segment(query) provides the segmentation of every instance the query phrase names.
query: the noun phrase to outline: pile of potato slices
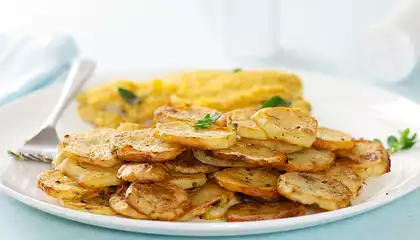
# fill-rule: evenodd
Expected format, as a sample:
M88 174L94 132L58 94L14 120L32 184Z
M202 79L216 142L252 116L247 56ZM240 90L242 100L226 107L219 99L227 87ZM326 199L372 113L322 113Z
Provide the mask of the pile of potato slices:
M278 107L237 109L224 113L206 129L196 129L196 123L208 114L220 113L216 110L197 106L161 106L154 113L155 126L147 127L131 123L123 123L117 129L103 128L87 132L66 135L52 164L53 169L39 174L38 185L46 194L58 199L64 207L98 214L122 216L135 219L174 221L208 220L243 221L253 221L293 217L305 215L308 209L314 206L329 211L347 207L359 194L366 179L379 176L390 171L390 161L388 152L380 143L361 139L357 140L348 134L340 131L318 126L318 121L300 108Z

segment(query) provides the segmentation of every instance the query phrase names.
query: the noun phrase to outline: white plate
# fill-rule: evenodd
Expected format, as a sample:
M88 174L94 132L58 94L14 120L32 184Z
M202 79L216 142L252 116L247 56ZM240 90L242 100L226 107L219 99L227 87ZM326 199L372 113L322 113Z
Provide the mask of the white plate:
M134 220L125 218L96 215L63 208L57 205L55 200L47 196L37 188L35 183L37 174L43 170L48 169L49 165L32 162L21 162L15 161L5 154L0 155L0 188L14 198L28 205L49 213L68 219L98 226L129 231L170 235L209 236L236 235L254 234L289 230L321 224L353 216L381 206L407 194L419 186L420 161L418 159L420 148L392 156L392 172L374 180L369 181L358 198L354 201L353 206L339 210L293 218L255 222L234 223L220 222L164 222L140 220ZM416 132L420 132L420 106L406 99L377 88L361 85L329 76L313 73L297 71L304 81L306 98L313 104L314 115L318 118L320 125L340 129L348 132L357 137L364 137L368 139L379 137L383 139L387 136L407 127ZM60 85L55 85L4 107L0 111L0 131L1 135L0 148L16 147L39 126L49 113L59 94ZM89 125L83 123L76 114L76 106L74 102L65 113L59 124L58 128L61 134L89 129ZM100 80L110 80L117 76L133 79L145 79L162 75L166 72L155 73L108 75L101 78L96 78L93 82Z

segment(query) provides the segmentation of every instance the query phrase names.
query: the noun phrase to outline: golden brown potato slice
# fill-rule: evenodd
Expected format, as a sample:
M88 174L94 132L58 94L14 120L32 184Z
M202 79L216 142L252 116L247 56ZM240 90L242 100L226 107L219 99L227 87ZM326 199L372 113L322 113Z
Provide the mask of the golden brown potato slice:
M64 199L60 199L60 204L65 207L68 208L80 211L88 212L90 213L104 215L108 215L112 216L117 214L116 213L109 205L109 196L105 195L105 196L96 197L91 199L75 200Z
M359 139L361 140L356 140L353 148L345 150L339 150L335 151L337 157L345 157L349 158L354 161L361 163L365 163L372 162L370 163L379 162L388 157L387 151L382 144L374 141Z
M334 179L339 181L349 188L353 195L352 199L356 198L360 192L362 188L363 184L363 179L357 175L355 171L349 166L340 162L336 162L333 167L332 167L325 172L318 174L326 176L327 178Z
M241 203L241 201L239 197L235 195L231 196L227 202L225 202L219 201L219 202L212 204L212 205L202 216L201 214L201 219L211 220L215 220L217 219L221 220L226 218L225 217L226 213L230 207L236 204Z
M164 122L181 121L194 124L198 121L204 118L206 114L210 114L221 113L213 109L204 107L196 106L190 106L186 105L181 107L167 106L163 106L158 108L154 113L154 119L159 122ZM226 126L226 122L221 121L217 120L214 124L218 126Z
M154 137L154 129L143 129L140 130L120 132L113 137L111 141L111 144L116 151L115 151L118 158L125 161L136 162L155 162L172 160L182 153L186 149L178 144L168 143L163 141L159 139Z
M128 217L135 219L148 219L149 217L137 211L130 206L128 204L125 199L126 190L127 189L123 187L118 190L118 192L111 196L109 200L109 204L112 209L119 214Z
M268 139L270 140L258 140L245 138L241 138L241 141L245 143L250 144L262 146L287 154L288 154L300 151L304 149L302 146L299 146L287 143L282 141L274 140Z
M189 198L191 202L191 207L189 211L183 216L176 220L181 221L186 221L203 214L208 210L214 205L222 204L226 204L230 199L234 197L234 192L231 192L221 187L212 181L208 181L203 187L195 189L189 194Z
M126 122L122 122L117 128L118 131L132 131L139 130L147 128L148 128L152 127L148 125L143 125L135 123Z
M124 181L135 182L145 183L156 182L166 181L166 180L170 179L170 175L166 169L163 164L157 163L128 163L121 166L118 171L118 177Z
M250 117L252 118L261 129L263 129L271 139L280 140L293 144L305 147L310 147L316 139L316 135L318 124L316 119L312 117L302 110L284 107L272 107L270 108L265 108L260 110Z
M236 128L237 135L246 138L263 140L270 139L265 132L257 126L255 122L251 120L251 116L259 109L251 107L251 108L236 109L227 113L226 112L227 126L231 127Z
M272 201L276 200L280 197L276 191L276 182L278 176L268 171L260 169L231 168L230 168L214 173L214 178L216 182L222 187L235 192L240 192L247 195L260 197L267 200Z
M227 211L226 215L227 221L232 222L255 221L275 219L295 217L305 215L306 211L305 207L301 204L293 202L287 201L280 201L282 202L270 203L243 203L237 204L233 206Z
M251 144L245 142L237 141L235 145L232 146L228 149L216 150L210 152L210 155L217 158L229 160L234 161L244 161L252 164L261 166L265 167L269 167L280 168L284 166L286 162L286 156L285 154L263 146Z
M338 157L350 159L352 161L346 160L339 160L342 162L352 167L359 176L364 179L371 177L379 176L388 172L390 172L390 166L391 164L388 151L384 148L382 144L372 141L365 140L361 139L356 141L355 145L352 149L344 150L338 150L335 152Z
M171 178L168 182L173 184L183 189L187 189L194 188L202 186L207 183L207 178L205 173L188 174L180 173L173 172L172 174L171 172Z
M55 169L59 170L76 181L80 186L84 187L97 188L101 188L111 186L118 186L122 184L122 182L117 176L117 172L120 166L116 166L109 168L105 168L92 165L84 164L80 163L73 159L67 158Z
M197 160L193 155L191 148L180 155L173 161L169 161L165 162L165 166L172 171L175 172L183 173L188 174L205 173L209 173L214 172L219 170L219 168L217 167L205 164Z
M218 128L204 129L196 130L194 126L183 122L178 121L174 122L158 123L156 126L155 137L167 142L181 145L186 146L193 148L206 149L224 149L229 147L235 144L236 140L236 133L226 128Z
M347 158L342 158L337 160L337 163L347 166L353 169L358 176L363 180L364 180L370 177L376 177L384 174L390 172L390 162L389 158L384 158L382 161L378 162L373 162L359 163Z
M287 161L282 169L286 171L307 172L319 172L324 171L330 168L334 164L335 158L334 154L330 151L326 150L319 150L311 148L307 148L299 152L292 153L287 155Z
M331 150L332 151L340 149L349 149L353 148L354 144L354 140L353 137L346 133L340 131L322 127L319 127L317 131L317 137L315 141L312 145L314 148Z
M236 161L224 159L217 158L210 155L213 154L209 151L201 150L194 149L196 150L193 150L193 154L196 159L201 162L208 165L220 167L238 167L253 168L258 167L257 165L248 163L249 162L241 161Z
M125 199L130 206L139 212L148 216L153 219L166 220L173 220L185 214L190 205L187 193L181 188L169 183L155 183L151 184L145 183L132 183L127 190Z
M61 172L57 170L49 170L43 172L39 174L37 184L39 188L47 194L55 198L70 199L87 199L96 197L100 195L104 194L104 189L92 188L84 188L79 185L76 181L66 176Z
M94 131L83 133L75 133L65 136L61 144L62 145L65 156L87 164L96 165L102 167L112 167L116 165L121 164L122 161L118 159L114 156L112 147L108 142L115 136L115 132L110 130L104 130L102 131Z
M308 205L315 204L324 209L329 210L333 210L346 207L349 205L353 195L349 188L339 181L321 175L304 173L288 172L281 175L278 179L277 190L279 194L293 201Z

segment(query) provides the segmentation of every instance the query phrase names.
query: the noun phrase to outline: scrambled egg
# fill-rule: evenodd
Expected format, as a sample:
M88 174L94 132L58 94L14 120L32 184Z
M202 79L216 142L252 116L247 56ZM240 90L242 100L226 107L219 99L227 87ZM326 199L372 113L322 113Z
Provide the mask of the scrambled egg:
M144 82L138 82L127 80L119 80L101 85L80 94L77 99L79 104L78 112L82 119L98 127L116 127L122 122L130 122L142 124L153 124L153 112L159 107L165 105L179 106L186 105L194 105L212 108L222 112L230 111L237 108L253 106L259 106L263 102L273 96L279 96L286 100L292 101L292 106L301 108L310 112L310 104L302 98L302 83L298 76L286 72L270 70L258 70L234 72L207 70L199 70L169 75L161 79L154 79ZM142 99L136 104L130 105L123 100L118 92L118 88L125 88Z

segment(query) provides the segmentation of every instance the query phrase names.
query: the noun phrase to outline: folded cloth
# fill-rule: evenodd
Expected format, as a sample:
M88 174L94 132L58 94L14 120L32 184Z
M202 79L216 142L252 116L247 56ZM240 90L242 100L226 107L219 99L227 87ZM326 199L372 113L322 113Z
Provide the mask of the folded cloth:
M2 105L48 85L58 80L67 73L72 61L78 56L78 48L76 43L73 38L66 36L51 36L47 37L31 36L20 36L0 35L0 105Z

